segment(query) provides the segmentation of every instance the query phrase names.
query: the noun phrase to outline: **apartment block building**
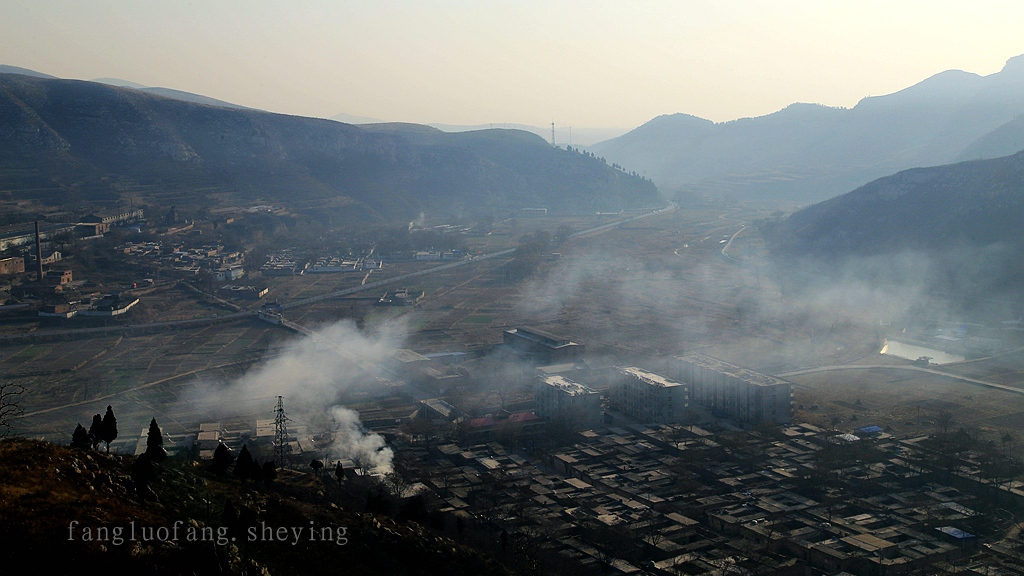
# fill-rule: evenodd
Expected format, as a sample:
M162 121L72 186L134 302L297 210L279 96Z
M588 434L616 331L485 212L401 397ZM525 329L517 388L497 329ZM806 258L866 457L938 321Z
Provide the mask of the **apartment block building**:
M674 358L672 376L689 386L692 400L696 403L737 421L754 424L762 422L789 423L792 418L792 382L740 367L702 354L691 354Z
M589 428L599 425L601 418L601 393L558 374L537 375L535 394L536 414L547 421L561 420L570 423L572 427Z
M685 384L633 366L617 367L618 373L609 390L610 407L645 423L656 424L670 424L684 421L689 404L689 391Z

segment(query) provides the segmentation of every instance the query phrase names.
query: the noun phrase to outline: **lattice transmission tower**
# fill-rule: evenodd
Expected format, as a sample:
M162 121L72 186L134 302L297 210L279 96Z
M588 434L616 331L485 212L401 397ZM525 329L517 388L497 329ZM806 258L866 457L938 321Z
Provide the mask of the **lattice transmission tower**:
M284 409L282 396L278 396L276 405L274 411L275 418L274 419L275 432L274 443L274 458L278 466L282 466L286 463L287 449L287 422L289 421Z

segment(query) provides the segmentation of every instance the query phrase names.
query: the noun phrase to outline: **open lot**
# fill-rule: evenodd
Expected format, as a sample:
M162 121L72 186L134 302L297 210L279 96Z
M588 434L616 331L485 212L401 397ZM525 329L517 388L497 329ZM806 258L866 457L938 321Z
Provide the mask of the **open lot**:
M877 425L898 436L911 436L934 432L941 413L948 412L953 418L953 426L982 432L994 440L1008 433L1017 437L1024 422L1024 395L978 386L948 378L904 370L884 369L867 369L824 372L788 377L798 385L795 394L795 418L828 427L850 430L863 426Z
M102 413L108 403L117 405L123 422L143 425L157 413L174 404L183 385L198 378L217 380L237 375L269 353L273 353L273 343L289 336L278 328L256 319L186 330L176 330L150 335L122 336L0 347L0 368L6 381L22 385L26 391L19 400L26 415L18 427L26 437L42 436L60 441L79 422L87 425L93 413ZM140 414L134 417L132 405L139 409ZM182 433L171 426L169 433Z

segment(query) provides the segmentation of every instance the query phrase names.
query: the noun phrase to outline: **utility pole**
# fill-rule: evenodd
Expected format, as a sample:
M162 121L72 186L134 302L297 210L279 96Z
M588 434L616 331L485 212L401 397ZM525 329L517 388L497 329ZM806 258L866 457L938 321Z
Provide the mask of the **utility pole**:
M553 121L551 124L551 143L553 147L556 147L555 134L555 124Z

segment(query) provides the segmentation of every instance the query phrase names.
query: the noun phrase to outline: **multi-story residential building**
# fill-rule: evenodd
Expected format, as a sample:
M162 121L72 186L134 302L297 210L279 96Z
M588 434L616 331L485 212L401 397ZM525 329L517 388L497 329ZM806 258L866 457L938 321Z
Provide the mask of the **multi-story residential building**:
M617 367L619 375L611 385L609 393L610 407L645 423L665 424L682 422L685 418L689 403L689 392L685 384L636 367Z
M770 422L775 423L789 423L792 417L792 384L788 381L740 367L702 354L692 354L675 358L673 365L673 377L689 385L692 401L741 422L750 423Z
M560 421L567 424L572 428L589 428L599 425L601 417L601 394L586 386L559 375L551 374L537 375L535 394L536 414L547 421Z

